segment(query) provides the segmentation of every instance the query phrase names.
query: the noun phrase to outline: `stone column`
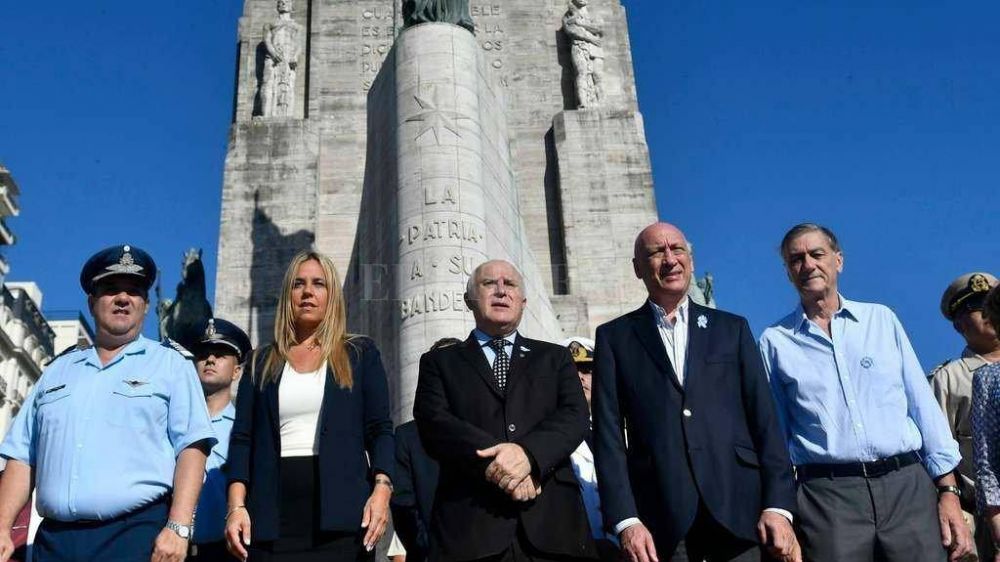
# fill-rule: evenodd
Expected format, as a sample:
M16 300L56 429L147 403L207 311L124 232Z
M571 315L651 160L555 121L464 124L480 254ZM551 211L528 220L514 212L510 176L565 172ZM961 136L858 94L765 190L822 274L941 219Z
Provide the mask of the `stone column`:
M473 35L467 30L450 24L426 23L406 29L397 39L369 95L368 151L361 217L356 241L359 270L367 273L347 285L352 328L371 335L381 344L393 392L394 418L398 421L410 419L420 357L437 340L446 336L465 339L474 322L463 300L467 278L477 265L491 258L507 259L520 268L529 282L528 307L521 329L536 337L557 338L561 333L526 242L513 177L502 95Z

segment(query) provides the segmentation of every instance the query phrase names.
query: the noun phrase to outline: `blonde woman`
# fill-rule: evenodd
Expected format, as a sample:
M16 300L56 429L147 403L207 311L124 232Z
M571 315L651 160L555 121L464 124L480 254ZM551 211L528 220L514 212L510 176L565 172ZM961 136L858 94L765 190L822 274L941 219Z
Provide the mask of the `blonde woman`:
M333 262L321 253L306 251L293 258L284 277L275 319L274 342L253 352L239 385L227 470L229 477L226 541L231 553L250 562L304 562L316 560L343 562L371 559L372 550L384 531L388 517L394 449L387 383L379 352L370 339L347 335L345 301Z

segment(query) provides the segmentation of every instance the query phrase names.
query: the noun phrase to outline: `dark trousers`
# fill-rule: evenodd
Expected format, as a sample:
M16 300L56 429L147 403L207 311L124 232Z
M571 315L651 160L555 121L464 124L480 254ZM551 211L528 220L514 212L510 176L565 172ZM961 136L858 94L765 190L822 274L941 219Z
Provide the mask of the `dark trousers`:
M375 553L366 551L362 544L363 536L360 531L361 513L358 520L359 531L345 532L325 531L319 528L318 456L303 457L286 457L281 459L281 485L279 538L274 541L253 541L248 550L248 562L373 562Z
M237 558L229 554L224 540L222 541L192 545L191 552L186 559L186 562L237 562Z
M746 540L735 536L713 518L704 505L700 505L694 522L685 537L678 545L669 560L675 562L757 562L762 561L760 547L756 542Z
M937 491L931 479L921 464L914 464L876 478L854 477L827 477L804 480L798 484L798 527L804 559L814 562L944 562L947 554L941 544L937 505Z
M588 558L578 558L570 556L563 556L550 554L542 552L532 546L523 531L522 527L518 525L516 536L510 547L499 554L480 559L476 562L596 562Z
M168 501L166 497L145 507L111 520L99 522L62 522L47 518L40 524L33 547L33 562L148 562L151 557L155 539L165 526L168 515Z

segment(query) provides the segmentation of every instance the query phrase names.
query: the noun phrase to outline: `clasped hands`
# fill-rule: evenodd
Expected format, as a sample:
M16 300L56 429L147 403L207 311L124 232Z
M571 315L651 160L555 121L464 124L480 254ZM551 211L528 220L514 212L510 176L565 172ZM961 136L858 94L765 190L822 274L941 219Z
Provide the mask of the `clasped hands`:
M515 501L526 502L535 499L541 492L541 487L536 478L531 475L531 463L525 450L519 445L512 443L501 443L485 449L475 451L480 458L493 459L485 471L486 480L495 484Z

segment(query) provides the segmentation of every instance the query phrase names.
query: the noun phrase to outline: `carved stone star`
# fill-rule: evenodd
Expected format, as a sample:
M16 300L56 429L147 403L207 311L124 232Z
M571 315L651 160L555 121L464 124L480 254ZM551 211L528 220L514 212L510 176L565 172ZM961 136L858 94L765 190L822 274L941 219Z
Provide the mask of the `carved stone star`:
M440 145L442 129L446 129L459 138L463 137L456 123L456 119L471 119L467 116L454 111L441 110L436 88L431 90L431 94L429 98L418 94L414 96L419 108L418 112L406 118L404 122L423 122L422 126L414 138L415 141L429 131L433 133L436 145Z

